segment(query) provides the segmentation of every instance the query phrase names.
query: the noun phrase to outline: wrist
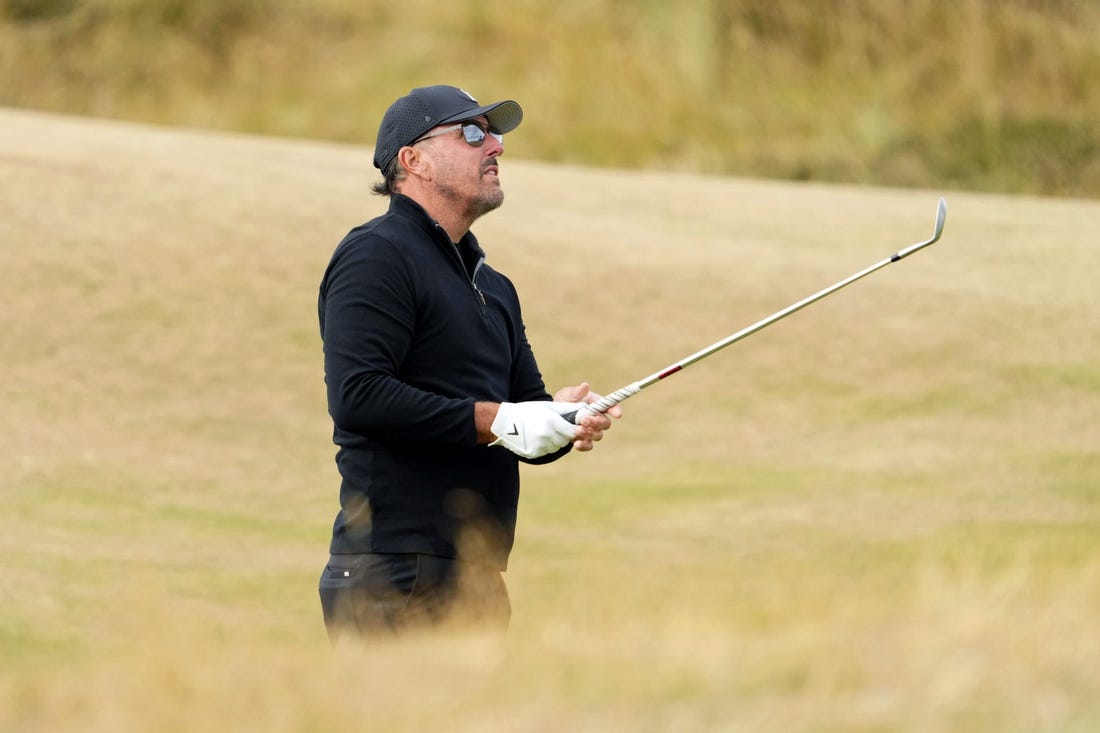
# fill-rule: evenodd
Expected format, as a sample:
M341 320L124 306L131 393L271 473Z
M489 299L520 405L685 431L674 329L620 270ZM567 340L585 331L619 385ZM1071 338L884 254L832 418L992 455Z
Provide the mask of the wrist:
M499 403L487 402L474 402L474 419L478 445L486 445L493 442L498 437L492 432L491 427L496 417L500 407Z

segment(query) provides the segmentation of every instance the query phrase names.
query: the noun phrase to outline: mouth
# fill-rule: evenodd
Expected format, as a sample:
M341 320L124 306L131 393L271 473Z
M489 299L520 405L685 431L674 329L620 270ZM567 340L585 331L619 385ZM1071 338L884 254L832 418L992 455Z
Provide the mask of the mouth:
M491 176L493 178L499 178L499 169L498 165L494 162L490 162L483 167L483 175L487 176Z

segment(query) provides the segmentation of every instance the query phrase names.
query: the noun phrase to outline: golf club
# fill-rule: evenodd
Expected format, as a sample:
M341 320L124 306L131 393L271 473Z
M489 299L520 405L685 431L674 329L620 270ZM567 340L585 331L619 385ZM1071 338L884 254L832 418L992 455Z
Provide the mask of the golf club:
M649 386L664 379L736 342L741 340L765 328L799 310L890 264L894 263L935 242L940 238L945 222L947 205L942 196L939 200L934 232L931 238L907 247L853 275L797 302L645 378L628 385L574 412L564 415L565 419L575 423L579 413L592 414L604 413L611 408Z

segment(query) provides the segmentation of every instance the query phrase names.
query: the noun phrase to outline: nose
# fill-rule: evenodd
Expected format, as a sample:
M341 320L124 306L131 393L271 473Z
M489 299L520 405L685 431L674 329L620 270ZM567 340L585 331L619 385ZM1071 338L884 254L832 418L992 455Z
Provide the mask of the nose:
M494 135L487 135L487 136L483 145L483 153L488 157L497 157L503 154L504 150L503 139L499 140Z

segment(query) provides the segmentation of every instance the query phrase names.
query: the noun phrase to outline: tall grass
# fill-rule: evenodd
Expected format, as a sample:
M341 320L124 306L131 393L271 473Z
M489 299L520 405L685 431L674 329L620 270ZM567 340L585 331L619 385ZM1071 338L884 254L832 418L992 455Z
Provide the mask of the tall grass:
M415 84L456 83L485 98L516 97L528 110L524 129L509 142L512 154L549 161L787 178L1087 196L1100 195L1100 5L1072 0L830 0L822 2L735 0L545 2L526 0L439 3L411 0L398 5L329 0L302 4L288 0L2 0L0 18L1 103L77 113L370 143L383 107Z

